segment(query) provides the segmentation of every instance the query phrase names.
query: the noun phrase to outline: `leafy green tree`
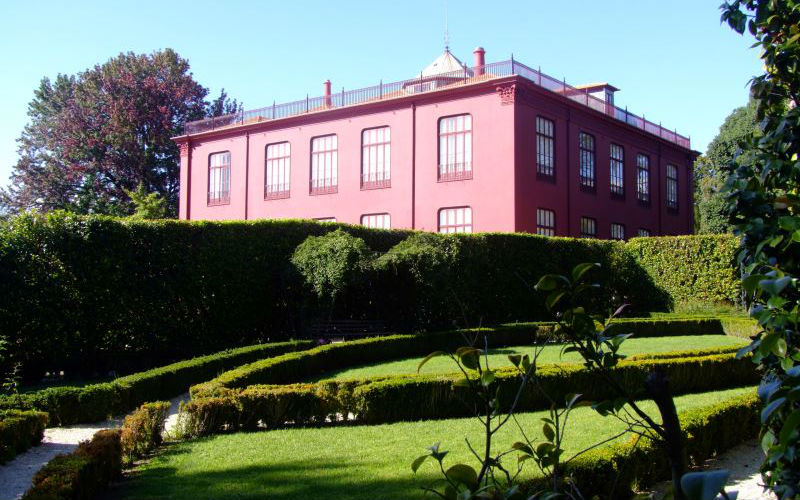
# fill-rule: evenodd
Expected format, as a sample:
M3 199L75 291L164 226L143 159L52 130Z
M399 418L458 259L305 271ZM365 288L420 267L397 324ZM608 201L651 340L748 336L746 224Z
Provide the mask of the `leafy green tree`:
M705 155L699 157L695 164L695 169L696 232L703 234L731 232L731 228L728 222L727 209L727 202L722 192L727 176L725 168L731 161L746 162L752 161L752 154L740 154L741 141L759 130L755 115L756 103L751 99L746 106L736 108L725 120L721 126L719 132L709 145Z
M329 299L331 304L350 287L358 284L364 280L365 273L370 266L371 253L364 240L351 235L340 228L322 236L310 236L296 248L291 260L293 264L303 277L321 299Z
M222 88L219 96L207 104L206 109L206 117L213 117L222 116L243 111L243 105L235 99L230 98L224 88Z
M734 161L729 164L726 192L731 205L730 220L737 234L743 237L739 257L745 272L743 287L750 296L751 304L750 312L763 330L741 354L750 352L764 375L758 392L764 402L762 414L762 446L767 456L761 468L765 482L781 500L796 499L800 494L800 281L800 113L800 0L734 0L722 4L722 21L741 34L748 30L761 51L765 72L751 81L751 93L756 102L756 118L762 126L760 137L752 136L743 141L742 148L753 161Z
M208 91L195 81L189 70L189 63L170 48L150 54L124 53L74 76L60 75L52 82L46 78L42 80L28 108L30 120L18 140L20 157L14 168L10 188L2 192L3 203L15 211L31 209L45 211L62 209L84 213L129 214L136 208L126 193L141 184L165 200L169 216L176 214L179 183L179 150L170 137L181 134L184 122L204 117L208 104L204 101ZM233 105L224 93L214 102L223 109Z
M140 183L136 190L132 191L126 190L126 192L135 206L135 210L131 218L140 219L162 219L167 217L167 210L166 201L156 193L148 193L144 184Z

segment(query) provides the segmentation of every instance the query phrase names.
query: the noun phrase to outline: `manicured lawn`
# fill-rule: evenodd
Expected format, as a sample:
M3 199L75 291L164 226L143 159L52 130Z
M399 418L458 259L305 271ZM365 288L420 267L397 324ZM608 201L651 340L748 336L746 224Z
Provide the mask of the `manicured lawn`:
M416 484L410 469L410 462L434 442L441 442L442 449L451 450L446 462L450 464L470 460L463 437L468 436L476 449L481 450L479 423L473 419L448 420L401 423L387 425L293 429L216 436L168 446L164 452L136 470L131 478L114 487L107 497L114 499L198 499L345 500L405 500L424 497L419 484L426 484L436 477L433 464L423 464ZM621 425L614 418L602 418L589 408L579 408L571 415L567 446L573 452L619 432ZM712 404L753 391L753 387L678 397L676 401L679 411ZM544 412L521 414L519 419L532 439L536 437ZM517 440L519 434L512 423L497 435L498 447L506 448ZM645 403L644 407L654 413L654 405Z
M722 347L741 347L749 342L742 339L720 335L698 335L696 336L686 336L628 339L623 345L622 352L628 356L645 353L659 353L677 351L684 351ZM325 374L317 379L338 379L367 378L376 376L415 373L424 356L345 369ZM490 350L489 365L496 368L510 366L507 356L514 353L525 354L532 354L533 348L529 346L517 346ZM540 363L577 362L581 359L576 353L561 354L562 345L556 344L545 347L539 358ZM421 373L433 374L454 372L458 370L453 361L446 357L439 357L431 360L423 366Z

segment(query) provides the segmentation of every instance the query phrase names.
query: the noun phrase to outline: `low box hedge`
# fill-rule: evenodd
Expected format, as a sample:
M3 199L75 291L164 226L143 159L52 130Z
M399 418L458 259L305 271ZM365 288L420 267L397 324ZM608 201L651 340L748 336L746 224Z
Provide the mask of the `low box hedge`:
M48 414L40 411L0 410L0 465L12 459L17 455L40 443L43 437L48 420Z
M487 334L490 348L559 340L554 334L555 323L549 322L525 323L510 323L491 328L466 329L413 335L396 335L363 339L321 346L268 359L264 359L232 369L207 382L193 386L190 391L193 397L212 396L221 388L240 388L256 384L274 384L297 383L330 371L349 367L425 355L436 350L450 350L469 343L467 338ZM609 330L614 333L632 333L637 337L724 334L719 320L710 318L664 319L648 319L617 319Z
M425 420L471 416L470 392L454 384L461 378L456 375L398 375L365 380L326 381L317 383L281 385L254 385L242 389L218 388L213 396L194 399L187 404L181 417L188 425L190 435L204 435L244 428L253 429L260 425L270 428L279 427L288 422L295 424L322 423L330 419L340 419L350 415L362 424L379 424L400 421ZM661 369L669 375L671 391L676 395L729 388L757 383L759 378L750 360L736 358L734 354L712 355L665 359L646 359L623 361L614 370L615 379L629 390L641 390L648 372ZM580 393L590 400L604 399L614 396L607 383L580 365L545 365L538 370L539 384L550 397L557 399L569 393ZM498 395L502 407L509 407L518 389L519 377L511 371L502 370L497 373ZM525 390L518 404L519 411L530 411L549 407L550 401L539 391Z
M32 487L24 494L23 500L95 500L105 490L110 482L121 475L122 461L120 438L120 429L98 431L90 441L82 442L73 453L59 455L50 461L34 475Z
M569 463L565 472L573 476L581 491L595 495L602 499L621 499L630 498L637 487L648 486L671 477L666 453L645 438L633 438L626 442L590 450ZM679 416L685 439L687 463L692 466L702 466L705 461L747 440L758 436L760 429L759 414L761 403L754 390L753 394L742 396L707 407L693 409L681 412ZM527 483L524 489L532 491L543 485L538 478Z
M55 387L17 396L0 398L0 408L33 409L49 412L51 424L65 425L98 421L130 411L145 402L172 398L187 391L190 386L215 376L223 371L257 359L266 358L313 347L317 344L310 340L301 340L243 347L179 362L119 378L111 382L87 385L83 387Z

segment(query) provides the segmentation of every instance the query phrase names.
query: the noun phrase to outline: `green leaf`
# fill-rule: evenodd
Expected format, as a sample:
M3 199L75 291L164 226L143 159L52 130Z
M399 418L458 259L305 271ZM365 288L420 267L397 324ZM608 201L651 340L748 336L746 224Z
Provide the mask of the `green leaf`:
M786 419L782 427L778 437L780 443L788 443L789 439L793 432L797 431L800 426L800 410L794 410Z
M517 354L512 354L507 356L512 365L516 367L519 367L522 357L521 355Z
M475 487L478 483L477 472L471 466L464 464L455 464L446 471L446 476L451 480L468 486L469 487Z
M549 274L541 277L539 281L534 288L538 291L550 291L554 290L560 286L569 285L568 280L564 277L559 275L553 274Z
M415 459L412 463L411 468L413 473L416 473L419 468L422 464L430 455L422 455Z
M775 400L770 403L762 410L761 415L761 420L762 424L766 424L769 419L774 412L781 406L785 403L786 399L784 396Z
M436 351L427 355L419 364L417 370L418 373L423 366L434 357L440 356L446 354L442 351Z
M480 357L480 351L477 349L470 349L462 352L459 356L461 363L467 368L473 370L477 370L479 365Z
M495 381L496 377L494 372L489 370L488 370L481 373L481 383L484 387L488 387L490 385Z
M542 430L545 437L548 441L552 442L555 438L555 432L553 428L550 424L546 423L543 426Z
M515 442L511 447L512 449L520 451L529 455L533 455L533 452L529 445L526 444L521 442Z
M686 495L688 500L714 500L724 487L730 475L727 470L712 471L685 473L681 479L681 487Z
M547 309L552 309L557 303L565 294L565 291L555 291L550 293L545 300L545 305Z
M759 281L759 286L764 290L772 295L778 295L792 282L792 278L788 276L783 276L785 277L774 279L768 279Z
M592 269L598 269L602 266L598 263L580 263L573 268L572 273L572 278L574 282L579 281L582 276L587 272Z

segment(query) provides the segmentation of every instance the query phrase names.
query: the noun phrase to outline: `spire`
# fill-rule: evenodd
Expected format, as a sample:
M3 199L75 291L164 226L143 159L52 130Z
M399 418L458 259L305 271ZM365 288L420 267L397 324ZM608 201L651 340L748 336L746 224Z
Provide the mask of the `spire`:
M445 52L449 52L449 41L448 18L448 5L447 0L444 0L444 11L445 23L444 38Z

